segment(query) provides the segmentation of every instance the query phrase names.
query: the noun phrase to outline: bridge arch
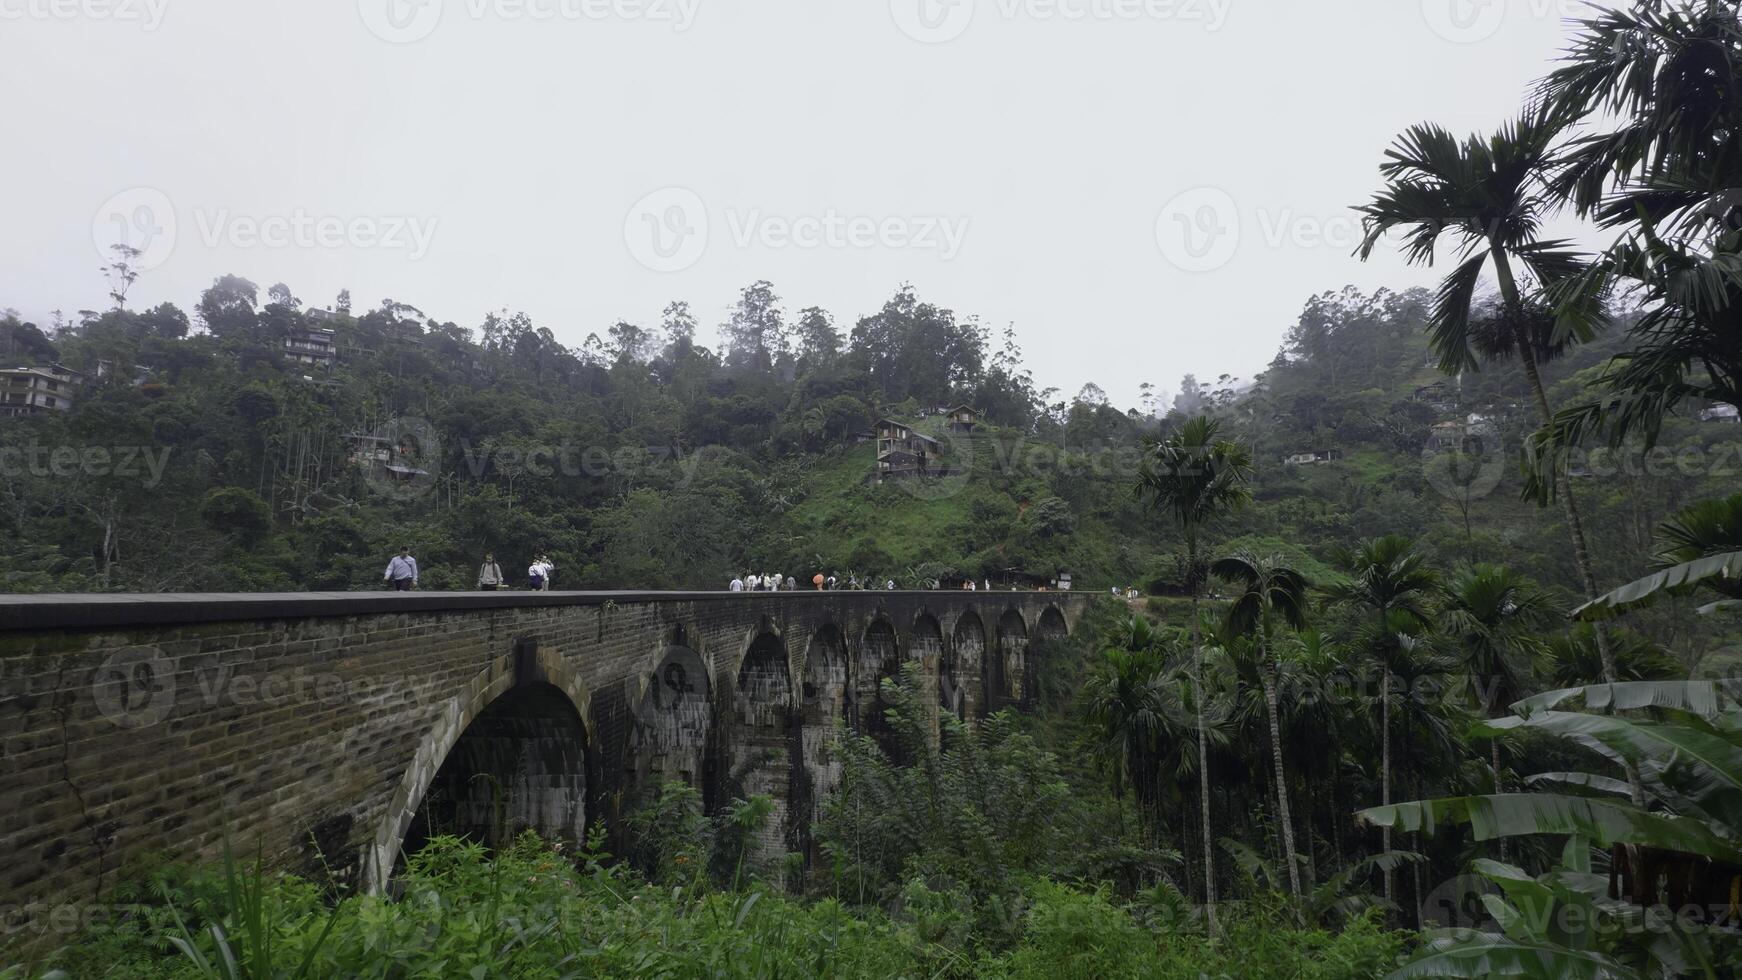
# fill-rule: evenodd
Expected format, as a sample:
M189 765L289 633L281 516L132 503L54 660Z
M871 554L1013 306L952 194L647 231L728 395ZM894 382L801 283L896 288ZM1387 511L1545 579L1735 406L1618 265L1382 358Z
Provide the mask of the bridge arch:
M782 637L770 628L757 634L739 663L734 680L732 706L725 724L726 768L721 774L725 799L762 793L774 800L774 811L751 846L758 860L768 860L783 853L792 823L793 776L801 758L799 718L786 645Z
M632 789L646 795L656 794L667 781L678 781L699 788L705 768L707 742L712 722L713 682L703 656L684 643L689 636L679 627L648 657L646 669L634 677L629 699L634 708L624 768Z
M1010 606L998 617L996 629L996 649L989 661L992 668L988 675L988 699L991 710L1026 704L1028 661L1027 651L1029 635L1028 626L1019 609Z
M1056 604L1048 604L1042 611L1038 619L1036 629L1036 638L1054 641L1066 639L1069 635L1068 621L1062 610Z
M851 663L850 672L853 695L853 725L862 734L869 735L893 758L900 752L894 733L883 714L887 706L881 694L881 680L899 676L901 663L899 640L894 625L880 609L862 631L857 655Z
M909 632L908 655L907 659L919 663L921 680L920 696L926 713L928 738L934 746L939 736L940 693L939 674L945 646L940 621L928 610L922 609L915 619Z
M971 610L963 612L955 622L950 643L939 666L939 706L963 720L976 719L984 714L986 696L984 680L986 644L986 631L980 616Z
M388 886L400 854L411 852L433 833L456 832L497 838L528 827L546 836L576 841L585 838L590 788L599 784L590 736L590 693L578 673L558 654L529 639L517 641L514 650L471 678L463 690L447 700L417 747L362 859L363 885L377 894ZM477 775L490 775L502 789L500 802L495 788Z
M821 804L839 787L842 771L835 744L837 723L846 718L850 694L846 642L841 628L831 620L818 626L810 636L805 654L799 711L801 764L795 774L799 783L799 791L795 793L795 827L807 858L814 860L810 828L821 816Z

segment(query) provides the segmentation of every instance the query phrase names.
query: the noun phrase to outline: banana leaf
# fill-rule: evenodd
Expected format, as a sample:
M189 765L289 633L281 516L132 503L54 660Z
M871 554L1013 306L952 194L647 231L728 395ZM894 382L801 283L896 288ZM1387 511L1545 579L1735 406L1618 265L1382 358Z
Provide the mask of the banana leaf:
M1733 704L1742 699L1742 686L1733 680L1621 681L1614 684L1594 684L1545 692L1514 702L1510 707L1515 714L1524 715L1565 706L1571 702L1581 702L1589 710L1596 711L1653 708L1673 708L1698 714L1710 720L1723 718L1722 707L1726 701Z
M1605 849L1616 843L1634 843L1699 854L1730 863L1742 863L1742 848L1724 838L1700 819L1641 811L1629 805L1597 799L1542 793L1526 793L1443 798L1370 808L1357 812L1356 817L1372 825L1434 834L1442 827L1468 823L1476 840L1542 834L1583 836Z
M1589 773L1577 772L1546 772L1526 776L1523 781L1532 786L1542 785L1554 786L1587 791L1578 795L1630 797L1631 789L1626 781Z
M1600 953L1567 949L1547 943L1514 940L1505 936L1459 928L1438 934L1412 959L1387 976L1387 980L1409 980L1434 977L1485 978L1499 976L1537 978L1541 980L1643 980L1642 975Z
M1698 815L1735 833L1742 818L1742 748L1719 736L1685 726L1633 720L1619 716L1545 710L1526 717L1511 717L1476 723L1475 733L1486 736L1530 728L1554 734L1612 757L1618 756L1636 765L1649 782L1666 789L1677 810L1688 816Z
M1618 588L1578 607L1571 614L1573 618L1586 621L1612 618L1623 612L1648 605L1668 591L1682 592L1706 579L1715 577L1742 578L1742 551L1711 555L1672 566Z

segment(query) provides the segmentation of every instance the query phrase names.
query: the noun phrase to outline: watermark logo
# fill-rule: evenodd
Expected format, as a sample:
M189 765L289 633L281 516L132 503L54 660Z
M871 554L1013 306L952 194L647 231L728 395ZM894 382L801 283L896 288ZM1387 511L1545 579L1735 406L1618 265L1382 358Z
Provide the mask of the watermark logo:
M1506 0L1421 0L1422 15L1433 33L1445 40L1460 44L1473 44L1489 39L1499 30L1505 18Z
M1492 427L1441 423L1430 436L1422 453L1422 473L1428 484L1442 496L1455 502L1467 502L1484 498L1493 492L1502 480L1507 464L1503 441Z
M631 255L642 265L652 271L664 273L683 271L695 265L706 251L709 238L709 214L700 194L686 188L666 187L647 194L633 205L625 218L624 239Z
M1233 0L890 0L891 15L899 31L920 43L937 44L957 39L970 27L979 8L1005 22L1086 22L1127 24L1143 21L1201 24L1211 34L1224 27Z
M377 494L391 500L405 502L417 500L428 494L439 478L441 453L440 439L434 427L421 418L407 417L389 421L358 441L353 450L353 462L363 468L367 484Z
M1481 875L1464 874L1442 882L1424 895L1419 910L1419 920L1425 928L1464 929L1480 928L1491 921L1483 898L1488 895L1500 896L1500 890L1496 884Z
M962 35L971 25L975 11L975 0L891 0L890 5L892 17L899 30L907 36L922 43L933 44L945 43Z
M725 208L718 222L700 195L686 188L668 187L646 194L629 209L624 222L624 241L632 257L646 268L661 273L683 271L698 263L708 248L713 228L724 226L733 248L870 250L875 249L933 251L947 262L960 253L969 225L969 218L939 215L869 215L845 213L831 207L820 212L791 215L769 213L761 209Z
M118 244L138 251L131 261L132 268L141 272L157 268L169 259L174 249L177 235L177 216L170 198L160 189L142 186L124 190L112 196L97 209L92 219L92 240L98 255L106 261L112 258L112 248Z
M541 24L619 21L669 24L675 33L687 32L695 23L701 0L459 0L452 9L472 21L528 21ZM445 0L358 0L358 9L365 27L380 40L395 44L412 44L426 39L439 27L444 15Z
M358 0L358 10L365 27L377 37L390 43L407 44L423 40L433 33L439 25L443 15L443 0Z
M112 478L130 481L138 480L143 489L153 489L160 485L171 451L171 447L118 446L114 447L61 445L49 446L33 441L23 445L0 447L0 475L10 479L19 479L28 476L68 479L76 477Z
M298 207L285 214L258 215L236 214L226 207L213 210L195 210L195 221L205 248L229 247L238 249L267 248L390 250L405 252L410 260L418 261L427 255L439 221L436 217L423 218L410 215L373 215L345 216L312 213Z
M142 728L157 724L169 714L175 705L176 685L173 663L157 648L149 646L127 647L112 654L98 667L92 682L93 693L99 713L112 724L124 729Z
M103 21L140 24L143 31L150 32L161 26L169 0L0 0L0 21Z
M1225 266L1238 251L1241 235L1240 212L1232 196L1220 188L1199 187L1178 194L1165 204L1156 218L1155 237L1160 251L1171 264L1186 272L1209 272Z
M879 440L876 464L879 481L896 486L915 500L928 501L952 499L966 489L974 466L974 452L971 439L947 427L929 444L917 434L905 440Z
M348 216L314 213L299 207L277 214L242 214L227 208L196 208L192 210L193 226L203 247L243 249L265 248L398 250L416 262L428 254L439 222L439 218L389 214ZM108 261L116 244L136 250L129 262L135 271L146 272L167 262L177 243L181 226L175 206L165 192L151 187L136 187L114 194L94 212L91 238L99 255Z

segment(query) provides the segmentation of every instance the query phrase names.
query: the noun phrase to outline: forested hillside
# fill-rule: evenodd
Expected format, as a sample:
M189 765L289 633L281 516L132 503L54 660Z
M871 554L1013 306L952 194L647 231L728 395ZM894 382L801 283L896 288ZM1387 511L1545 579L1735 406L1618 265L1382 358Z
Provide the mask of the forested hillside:
M495 314L471 330L391 299L358 314L343 295L330 311L299 302L288 289L224 275L198 298L191 316L170 304L135 312L118 288L115 308L47 329L6 318L0 357L22 363L62 363L87 375L72 410L6 420L5 588L16 591L375 588L387 556L408 543L422 563L424 589L469 588L480 556L492 550L514 579L536 553L549 553L563 588L718 588L740 570L853 574L913 587L958 577L1041 582L1069 569L1079 587L1136 586L1164 594L1177 587L1176 530L1145 511L1133 491L1142 440L1170 433L1184 414L1210 412L1255 453L1255 503L1214 529L1216 540L1278 549L1320 573L1331 548L1385 533L1407 533L1447 561L1504 561L1544 582L1573 588L1569 550L1555 511L1520 501L1517 450L1533 423L1519 373L1503 369L1445 377L1428 350L1426 292L1328 293L1309 299L1268 370L1255 379L1184 380L1170 404L1114 407L1089 378L1074 398L1037 388L1013 335L924 302L908 287L848 328L820 308L788 314L770 283L750 285L721 318L722 351L697 344L698 316L673 302L655 325L618 323L573 350L523 315ZM1664 514L1734 483L1740 429L1673 419L1654 453L1598 451L1575 469L1575 491L1588 498L1595 564L1604 582L1630 575ZM949 478L877 483L870 427L887 414L940 438ZM1557 403L1572 400L1615 349L1604 337L1545 367ZM418 446L417 474L402 482L358 462L359 436ZM331 367L288 359L284 342L318 328L333 330L337 352ZM978 408L984 423L972 434L946 432L936 410L960 403ZM1453 451L1427 451L1440 422L1463 426ZM1162 376L1167 352L1145 352Z

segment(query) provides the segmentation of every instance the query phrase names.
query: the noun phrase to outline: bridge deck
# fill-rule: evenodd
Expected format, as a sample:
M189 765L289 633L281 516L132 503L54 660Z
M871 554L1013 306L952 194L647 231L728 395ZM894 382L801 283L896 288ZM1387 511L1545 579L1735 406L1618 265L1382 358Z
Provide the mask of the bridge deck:
M1088 593L1047 592L860 590L766 592L694 591L592 591L400 592L383 590L376 592L230 593L152 593L0 594L0 631L105 628L295 618L299 619L421 612L444 612L555 607L588 607L651 601L698 602L744 600L779 602L805 602L875 595L891 597L947 596L952 600L1007 602L1013 594L1027 598L1039 595L1063 597Z

